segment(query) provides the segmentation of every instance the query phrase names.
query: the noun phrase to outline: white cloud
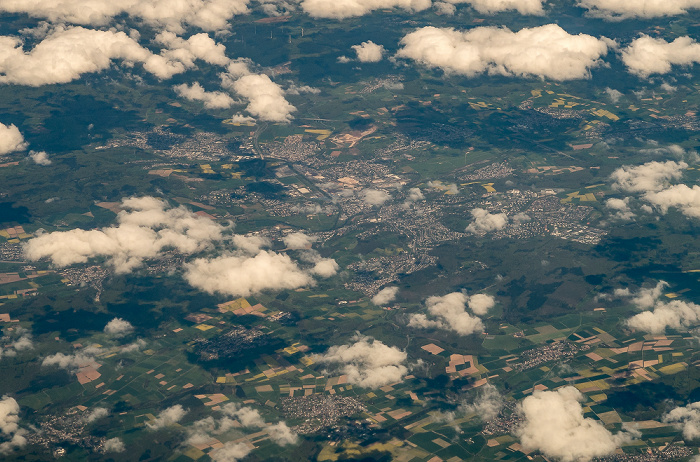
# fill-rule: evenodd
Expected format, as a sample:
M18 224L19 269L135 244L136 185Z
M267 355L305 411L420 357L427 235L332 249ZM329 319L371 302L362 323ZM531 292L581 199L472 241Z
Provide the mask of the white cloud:
M16 328L12 330L5 330L4 335L5 341L11 340L10 342L5 344L4 347L0 347L0 359L4 357L13 357L17 355L17 352L32 349L34 348L31 334L27 330L20 328Z
M26 446L26 441L24 434L27 432L19 427L20 418L19 417L20 406L14 398L4 395L0 401L0 431L5 440L0 443L0 454L10 454L14 449Z
M79 78L82 74L98 72L108 68L113 60L119 59L124 61L145 63L158 58L123 32L90 30L80 27L58 27L28 52L23 51L22 42L18 37L0 36L0 83L5 83L38 86L49 84L66 83Z
M376 206L381 206L392 197L386 192L381 190L371 189L363 189L360 194L364 202L369 205Z
M383 46L376 44L371 41L366 41L358 45L353 45L351 48L356 52L357 60L361 62L378 62L382 60L385 51Z
M29 156L35 164L43 166L47 166L52 164L52 162L49 158L47 153L44 151L30 151Z
M513 223L517 225L527 222L529 222L533 219L530 216L523 212L518 212L520 213L515 214L512 218Z
M505 213L491 214L486 209L476 208L471 211L474 221L468 225L465 231L474 234L481 234L497 230L502 229L508 224L508 218Z
M125 445L121 439L116 437L106 440L103 446L103 452L110 452L121 453L126 451Z
M240 442L242 443L226 442L223 446L213 450L208 454L213 462L235 462L247 456L251 452L253 448L249 447L246 443Z
M48 258L57 266L66 266L77 263L85 263L91 258L99 256L108 257L108 262L118 273L126 273L141 265L145 259L154 258L160 255L163 250L173 248L184 254L191 254L207 248L215 241L222 239L223 227L207 218L196 215L183 207L169 208L165 202L155 198L147 197L123 199L122 204L124 210L117 215L118 226L86 231L79 229L62 232L45 233L28 241L24 246L24 251L27 258L33 260Z
M251 255L254 255L260 252L263 247L269 247L271 243L268 238L253 235L249 236L241 235L233 235L233 242L236 247L242 251Z
M105 408L100 407L96 407L89 413L84 417L84 421L88 423L92 423L109 415L109 410Z
M152 430L157 430L177 423L189 412L183 408L182 405L177 404L166 409L160 412L154 420L146 423L147 427Z
M599 65L601 57L606 54L612 43L606 38L599 39L585 34L570 35L555 23L513 32L505 28L479 27L463 32L448 28L424 27L408 34L401 41L402 48L396 53L398 57L408 58L426 66L440 68L445 72L465 75L471 77L484 73L508 76L536 77L560 80L582 79L590 77L590 69Z
M682 175L682 170L689 166L684 162L677 162L669 160L665 162L652 161L639 166L624 166L617 169L610 175L614 181L613 188L629 192L637 192L644 193L650 191L660 191L669 185L669 181L673 179L679 179Z
M267 427L266 429L272 441L281 446L285 446L298 443L298 435L290 428L289 428L285 422L279 422Z
M613 89L609 87L606 87L604 91L608 96L613 104L616 104L623 95L623 93L617 90Z
M42 361L42 366L46 367L55 366L66 370L71 373L76 373L79 369L87 367L95 367L97 364L94 356L94 352L90 349L87 348L74 354L67 355L59 352L45 357Z
M605 201L605 207L614 211L613 217L622 220L631 220L635 215L631 210L629 204L630 199L631 198L627 197L623 199L615 198L611 198Z
M186 99L194 101L201 101L206 108L215 109L229 108L236 103L231 96L225 93L217 91L210 92L205 90L198 82L195 82L190 86L183 84L173 87L175 92L180 96Z
M180 62L187 68L192 68L195 64L195 60L199 59L213 65L228 66L231 61L226 55L225 45L216 43L208 34L204 33L195 34L186 39L179 37L173 32L166 31L158 34L155 38L156 43L164 44L167 48L160 54L170 61L176 62Z
M116 15L125 14L140 19L154 26L166 27L172 30L181 30L184 23L207 30L218 30L227 28L229 20L235 15L247 13L249 0L86 0L54 0L48 3L43 0L3 0L0 4L0 11L12 13L25 13L33 17L44 18L56 23L68 23L88 25L107 25Z
M510 10L514 10L524 15L544 15L543 0L443 0L453 4L462 3L467 3L478 12L484 14L493 14Z
M328 278L334 276L338 271L340 267L334 259L328 258L319 258L315 263L315 264L310 270L311 273L320 277L324 278Z
M652 205L663 214L667 213L670 208L675 208L688 217L700 218L700 186L695 185L691 187L683 184L670 185L670 180L682 178L683 170L689 165L682 161L677 162L669 160L665 162L652 161L640 166L624 166L614 171L611 177L614 181L613 188L620 189L626 191L643 193L641 198ZM687 155L685 150L679 146L673 145L648 151L652 153L661 153L679 156Z
M700 2L697 0L644 0L640 3L623 0L579 0L578 5L589 10L589 14L596 17L600 17L611 20L617 20L633 18L649 18L678 15L687 13L688 9L695 9L700 8Z
M465 309L470 298L465 294L460 292L454 292L443 296L434 296L430 297L426 300L426 304L429 315L419 313L411 315L408 325L412 327L429 328L433 327L447 330L451 330L461 335L468 335L483 331L484 326L480 318L469 314Z
M336 0L332 1L324 0L302 0L301 6L305 12L314 17L340 19L362 16L378 9L401 8L412 12L424 10L431 7L431 0Z
M347 345L331 346L325 354L314 356L315 360L322 363L338 364L341 372L348 377L348 383L367 388L377 388L391 383L400 382L409 370L406 364L407 354L396 347L391 347L378 340L358 335L352 338L353 343Z
M644 78L654 74L666 74L670 72L673 65L679 65L688 66L700 62L700 44L688 36L677 37L673 42L667 42L661 38L653 38L643 34L622 51L622 60L630 72Z
M127 335L133 332L134 328L132 324L124 319L115 317L115 318L108 322L104 329L104 332L109 335L115 337L122 337Z
M265 426L265 422L258 410L247 406L241 407L235 403L227 403L221 410L226 416L235 418L245 427L256 427L260 428Z
M409 193L407 197L407 201L414 202L425 200L425 198L422 192L419 188L415 187L409 189Z
M669 328L679 331L687 329L696 325L700 322L700 306L690 302L686 302L679 300L674 300L667 303L659 301L655 304L653 310L645 311L634 316L627 320L627 325L639 331L647 332L653 334L662 334Z
M162 32L156 36L156 43L168 46L157 55L140 45L135 38L122 31L108 30L104 31L75 27L57 26L32 49L24 52L22 40L18 37L0 36L0 83L18 84L32 86L67 83L80 78L83 74L99 72L109 68L114 60L122 60L127 67L140 62L146 71L161 79L167 79L195 66L195 61L199 59L211 64L226 66L230 61L225 55L225 47L217 43L205 33L196 34L185 40L170 32Z
M285 99L284 90L270 79L267 75L248 74L230 82L224 79L224 85L229 86L238 94L248 100L247 112L261 120L275 122L289 122L293 118L292 114L297 109Z
M188 429L187 444L196 445L210 441L213 435L221 435L237 427L252 428L262 428L267 432L273 442L281 446L295 444L298 440L297 434L290 429L285 422L281 421L271 425L267 425L258 410L246 406L242 407L236 403L226 403L220 410L223 416L216 418L212 416L196 421L192 428ZM221 452L217 457L223 460L227 460Z
M121 350L124 353L129 353L139 351L144 348L146 347L147 343L145 340L139 338L135 341L122 347Z
M270 251L262 251L254 256L230 254L211 259L201 258L185 265L185 279L193 286L209 293L218 293L239 296L247 296L267 290L293 289L313 285L314 281L311 275L304 271L287 254L280 254Z
M564 462L586 462L595 457L600 457L612 454L622 444L627 442L631 439L628 434L622 432L614 435L599 421L584 417L581 403L585 398L575 387L567 386L554 391L535 391L532 395L525 398L520 405L519 409L524 418L523 424L515 431L523 447L529 450L538 450L548 457L556 458Z
M677 407L666 414L663 418L663 422L672 423L682 429L684 438L687 441L691 441L700 438L700 402L693 402L684 407Z
M0 123L0 155L8 154L13 152L25 150L28 145L24 140L23 136L17 127L13 123L8 126ZM2 39L0 36L0 60L2 55ZM0 73L2 68L2 61L0 61ZM2 78L0 75L0 82Z
M288 94L297 95L305 93L310 94L320 94L321 90L317 88L306 85L298 86L293 83L287 88L286 93Z
M669 208L676 208L683 214L689 217L696 218L700 218L700 186L696 185L690 187L684 184L677 184L661 191L648 193L643 196L644 199L658 208L663 214L667 213Z
M476 294L469 297L467 302L469 307L474 314L481 315L485 315L489 310L495 306L495 300L492 296L485 294Z
M296 250L301 249L306 249L310 247L313 242L317 240L317 238L309 236L301 232L295 232L287 235L283 237L283 243L288 249L292 249Z
M479 392L473 402L464 402L458 407L458 412L465 414L475 413L484 421L491 420L498 416L504 404L504 399L498 391L498 389L489 382L481 387Z
M384 306L394 301L398 292L399 292L399 288L394 286L384 288L373 297L371 299L372 303L379 306Z
M438 1L433 4L437 14L445 15L450 16L454 15L456 12L456 8L453 4L447 3L443 1Z
M4 436L11 435L19 430L19 412L20 408L19 405L15 399L5 395L0 401L0 430Z

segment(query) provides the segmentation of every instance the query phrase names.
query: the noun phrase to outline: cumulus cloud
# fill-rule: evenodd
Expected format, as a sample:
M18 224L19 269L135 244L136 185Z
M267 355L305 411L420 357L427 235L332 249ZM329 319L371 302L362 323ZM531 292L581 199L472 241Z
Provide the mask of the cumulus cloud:
M630 199L631 198L627 197L623 199L615 198L611 198L605 201L605 207L613 211L614 212L613 217L622 220L631 220L635 215L631 210L629 204Z
M293 289L313 285L314 281L312 276L307 272L303 270L287 254L281 254L270 251L262 251L255 256L239 255L225 255L211 259L201 258L185 265L185 279L193 286L209 293L216 293L239 296L247 296L267 290Z
M225 45L216 43L208 34L204 33L195 34L186 39L181 38L172 32L164 31L155 36L155 42L165 45L167 49L162 51L161 55L173 62L180 62L187 68L192 68L195 64L195 60L199 59L214 65L225 66L229 65L231 61L226 55Z
M433 4L437 14L445 15L450 16L454 15L456 12L456 8L453 4L444 2L442 1L438 1Z
M661 191L648 193L643 196L644 199L653 205L664 214L671 208L676 208L683 214L689 217L696 218L700 218L700 186L696 185L690 187L684 184L677 184Z
M693 402L684 407L677 407L663 416L663 421L667 423L672 423L682 430L685 440L690 441L700 438L700 402Z
M224 228L206 217L200 217L183 207L169 208L167 203L159 199L147 196L139 198L134 197L122 200L123 210L117 216L118 226L86 231L79 229L61 232L46 233L30 240L24 245L24 252L29 261L48 257L56 266L66 266L77 263L85 263L91 258L100 256L106 257L108 262L119 273L126 273L141 265L145 259L158 257L164 249L173 248L184 254L191 254L207 248L215 241L222 239L222 232Z
M231 96L225 93L217 91L207 91L197 82L195 82L190 86L183 84L173 87L175 92L180 96L186 99L194 101L201 101L206 108L215 109L229 108L236 103Z
M650 191L660 191L669 185L669 181L673 179L677 179L681 177L684 169L689 166L684 162L677 162L669 160L665 162L652 161L639 166L624 166L617 169L611 174L611 179L614 180L613 188L628 192L635 192L644 193Z
M269 247L271 243L268 238L253 235L249 236L239 235L233 235L233 242L236 247L242 251L251 255L255 255L264 247Z
M467 3L478 12L484 14L493 14L510 10L514 10L524 15L544 15L543 4L544 0L443 0L452 4L462 3Z
M7 328L4 332L4 346L0 347L0 359L4 357L13 357L17 355L17 352L22 351L29 350L34 348L32 337L28 331L22 328L16 328L11 330Z
M374 296L371 299L372 303L379 306L384 306L394 301L398 292L399 292L399 288L394 286L384 288Z
M382 60L385 51L383 46L376 44L371 41L365 41L359 45L355 45L351 47L356 53L357 60L361 62L378 62Z
M369 205L376 206L381 206L392 197L386 192L381 190L371 189L363 189L360 194L364 202Z
M679 331L686 330L700 322L700 305L679 300L674 300L667 303L659 301L654 305L653 310L645 311L634 316L627 320L627 325L639 331L647 332L653 334L662 334L669 328Z
M28 145L25 141L23 136L17 127L13 123L8 126L0 123L0 155L8 154L13 152L25 150ZM2 39L0 36L0 56L2 56ZM2 64L0 60L0 73ZM0 82L2 78L0 74Z
M121 453L126 451L125 445L121 439L117 437L106 440L103 446L103 451L108 452Z
M424 10L430 8L431 4L431 0L337 0L333 1L323 0L302 0L301 5L302 9L311 16L319 18L346 19L346 18L362 16L379 9L400 8L411 12Z
M45 357L42 361L42 367L48 367L55 366L74 374L81 368L96 367L97 363L94 356L100 350L92 347L88 347L73 354L56 353Z
M166 27L172 30L180 30L185 23L206 30L220 30L228 27L228 21L235 15L247 13L250 0L91 0L87 3L83 0L55 0L49 3L42 0L4 0L0 5L0 11L11 13L25 13L33 17L44 18L56 23L69 23L87 25L107 25L117 15L125 14L144 21L154 26Z
M4 83L37 86L49 84L66 83L79 78L82 74L98 72L108 68L113 60L123 60L129 62L149 63L153 66L160 59L123 32L90 30L80 27L58 27L32 49L28 52L24 52L22 40L16 37L0 36L0 83ZM156 67L151 68L151 72L155 71Z
M293 430L288 427L286 423L281 421L271 425L267 425L261 415L257 410L247 406L241 406L236 403L227 403L219 409L223 415L219 417L210 416L195 422L192 428L188 429L188 433L187 444L195 445L207 442L211 440L213 435L220 435L238 427L251 428L263 428L268 434L273 442L281 446L295 444L298 440L298 436Z
M471 77L484 73L508 76L537 77L555 80L566 80L586 78L590 77L590 69L600 65L600 58L606 54L612 43L606 38L599 39L585 34L570 35L555 23L513 32L506 28L478 27L462 32L449 28L424 27L408 34L401 39L402 48L396 53L398 57L408 58L428 67L441 68L444 72L465 75Z
M143 47L131 36L122 31L108 30L104 31L75 27L57 26L32 49L25 52L23 48L23 41L19 37L0 36L0 83L17 84L32 86L66 83L80 78L83 74L99 72L109 68L113 61L121 59L128 67L135 63L141 63L146 71L161 79L167 79L195 66L195 61L199 59L211 64L226 66L230 61L225 55L225 47L217 43L205 33L196 34L185 40L170 32L163 32L157 35L155 41L167 47L158 55Z
M415 187L409 189L409 193L407 197L407 201L414 202L425 200L425 198L422 192L419 188Z
M208 454L212 461L217 462L235 462L247 456L253 449L248 444L241 442L242 443L226 442L223 446L213 450Z
M19 417L20 406L14 398L4 395L0 401L0 431L4 440L0 444L0 454L7 454L18 448L24 447L27 441L23 435L27 432L19 427L20 418Z
M467 302L469 307L474 314L481 315L485 315L489 310L495 306L495 300L492 296L485 294L476 294L469 297Z
M91 423L103 418L109 415L109 410L105 408L100 407L96 407L82 419L87 423Z
M147 427L152 430L157 430L169 426L171 426L177 423L189 412L183 408L182 405L177 404L166 409L160 412L154 420L146 423Z
M459 292L455 292L442 296L434 296L430 297L426 300L426 304L428 315L422 313L418 313L411 315L408 325L412 327L429 328L437 328L454 331L461 335L468 335L483 331L484 326L480 318L469 314L465 309L470 299L466 294Z
M504 399L495 386L489 383L481 387L479 392L476 397L472 402L465 401L459 406L458 411L463 414L476 414L484 421L492 420L497 417L504 405Z
M688 36L679 37L670 43L661 38L654 38L642 35L621 51L623 62L630 72L644 78L648 77L653 74L668 74L674 65L688 66L700 62L700 44Z
M233 69L229 65L229 72L222 77L223 81L223 85L232 89L241 96L247 99L249 103L246 108L247 112L261 120L275 122L289 122L293 118L292 114L297 109L285 99L285 94L283 89L266 75L248 74L242 76L236 80L225 75L230 75L232 70L236 72L244 72L243 66Z
M289 249L308 249L315 240L316 242L316 238L307 235L301 232L295 232L287 235L283 237L283 242L285 246Z
M317 88L306 85L298 86L293 83L287 88L286 93L288 94L297 95L306 93L309 94L320 94L321 90Z
M314 265L310 270L311 273L320 277L324 278L328 278L333 276L337 273L340 268L336 261L330 258L319 258Z
M535 391L532 395L525 398L519 406L519 410L525 420L516 431L523 447L529 450L538 450L548 457L552 457L565 462L581 462L588 461L595 457L600 457L612 454L621 445L631 440L630 435L623 432L613 434L599 421L584 417L581 402L586 398L573 386L567 386L554 391Z
M468 225L465 231L474 234L482 234L504 228L508 223L508 218L505 213L491 214L486 209L476 208L471 211L474 221Z
M608 96L613 104L616 104L623 95L623 93L617 90L613 89L609 87L606 87L604 91Z
M44 151L30 151L29 156L35 164L43 166L47 166L52 164L52 162L49 158L47 153Z
M285 446L295 444L298 442L298 435L290 428L289 428L285 422L279 422L266 428L271 440L280 446Z
M682 161L669 161L663 162L652 161L640 166L624 166L614 171L611 177L615 181L612 187L626 191L643 193L641 198L653 206L663 214L667 213L670 208L675 208L688 217L700 218L700 186L695 185L691 187L684 184L678 184L670 186L670 180L679 179L683 173L683 169L687 168L688 164ZM666 148L659 148L669 153L682 155L686 152L680 147L670 146Z
M597 17L601 17L610 20L619 20L633 18L649 18L678 15L687 13L689 9L695 9L700 8L700 3L696 0L644 0L640 3L623 0L579 0L578 6L588 9L590 15Z
M122 337L127 335L133 332L134 328L132 324L124 319L115 317L115 318L108 322L104 329L104 332L109 335L115 337Z
M357 334L352 340L351 344L330 347L325 354L315 356L315 360L321 363L336 364L342 373L348 377L348 383L367 388L376 388L400 381L409 372L406 364L407 354L396 347L391 347L377 340Z

